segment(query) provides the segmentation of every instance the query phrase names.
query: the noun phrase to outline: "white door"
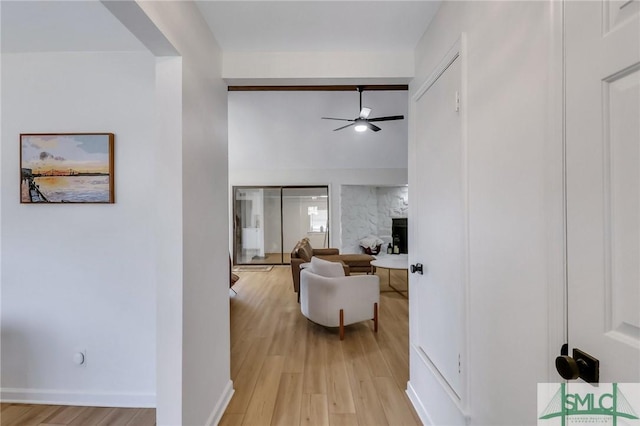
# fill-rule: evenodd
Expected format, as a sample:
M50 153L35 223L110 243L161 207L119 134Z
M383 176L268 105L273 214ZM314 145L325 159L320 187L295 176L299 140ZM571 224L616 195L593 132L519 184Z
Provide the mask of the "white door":
M565 2L566 66L567 219L568 291L568 346L584 351L600 360L600 382L640 382L640 35L639 16L640 6L638 1L606 1Z
M421 362L425 362L453 398L460 400L462 387L460 361L464 328L463 314L464 298L463 290L464 264L464 199L463 154L460 107L457 101L461 88L461 59L457 56L424 92L415 102L416 171L411 197L417 205L415 227L411 232L416 241L416 253L410 253L411 262L423 262L424 275L411 274L411 299L420 306L411 311L413 326L412 343L422 355Z

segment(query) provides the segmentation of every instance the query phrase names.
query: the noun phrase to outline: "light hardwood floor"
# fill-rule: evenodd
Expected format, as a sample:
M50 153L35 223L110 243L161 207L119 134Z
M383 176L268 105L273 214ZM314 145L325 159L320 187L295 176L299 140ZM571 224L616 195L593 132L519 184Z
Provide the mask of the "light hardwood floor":
M242 272L234 289L239 293L231 298L231 376L234 383L235 393L221 421L221 425L337 425L416 425L421 424L404 392L408 378L408 300L387 287L387 270L378 271L381 278L380 326L378 334L373 332L372 322L364 322L346 327L345 340L340 342L337 329L329 329L316 325L302 316L292 288L290 267L274 267L271 272ZM406 272L392 271L391 279L397 288L406 288Z
M387 270L380 270L381 283L380 328L377 334L373 332L371 321L346 327L345 341L339 341L337 330L329 329L311 323L302 316L292 286L289 266L276 266L269 272L240 272L241 279L234 288L239 293L231 297L231 374L236 392L221 421L220 425L247 425L251 426L282 425L329 425L333 426L416 425L420 423L404 392L408 378L408 300L387 287ZM62 425L95 426L100 425L155 426L155 409L143 409L57 406L2 403L0 407L0 426L39 426ZM392 271L391 278L395 288L407 288L405 271Z
M155 426L155 409L119 408L88 407L41 405L19 404L12 404L2 403L0 410L0 422L2 426L51 426L55 425L92 426L105 426L109 425L130 426Z
M279 253L265 253L263 258L252 258L236 259L237 262L241 262L243 264L271 264L275 265L283 263L288 264L291 260L291 253L285 253L283 254Z

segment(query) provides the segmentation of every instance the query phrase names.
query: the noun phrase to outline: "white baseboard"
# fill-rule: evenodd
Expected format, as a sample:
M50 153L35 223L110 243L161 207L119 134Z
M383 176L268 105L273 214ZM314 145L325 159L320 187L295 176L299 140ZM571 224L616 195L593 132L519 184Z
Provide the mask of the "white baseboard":
M223 393L216 404L205 424L207 426L213 426L217 425L220 421L234 393L233 383L230 379L225 387L225 388Z
M406 393L411 402L412 402L413 406L421 421L425 426L429 426L434 425L432 421L421 401L417 395L413 387L409 381L407 385Z
M89 406L110 407L145 408L155 408L156 404L156 395L149 393L121 393L99 392L74 391L50 389L32 389L10 388L0 388L0 402L7 403L42 404L61 405Z

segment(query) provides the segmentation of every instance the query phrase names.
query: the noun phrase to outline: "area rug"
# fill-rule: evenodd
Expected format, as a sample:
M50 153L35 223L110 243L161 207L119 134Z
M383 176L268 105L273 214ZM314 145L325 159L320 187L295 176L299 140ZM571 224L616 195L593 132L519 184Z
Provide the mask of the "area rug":
M274 265L242 265L238 266L235 266L233 269L234 272L268 272L272 270L273 266Z

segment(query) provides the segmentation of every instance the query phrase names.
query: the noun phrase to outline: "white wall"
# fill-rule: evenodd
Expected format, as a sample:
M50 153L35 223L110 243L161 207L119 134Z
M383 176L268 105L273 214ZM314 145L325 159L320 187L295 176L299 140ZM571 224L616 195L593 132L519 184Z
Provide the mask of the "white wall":
M408 213L408 190L407 186L395 187L380 187L344 185L341 189L341 226L342 234L341 250L346 253L361 253L360 240L370 235L379 236L384 242L381 249L386 251L386 245L392 241L392 218L406 218Z
M363 238L369 235L377 235L378 215L376 187L368 186L342 185L341 190L341 234L342 238L340 248L343 253L361 253L362 249L360 248L359 241Z
M352 118L358 114L359 102L357 92L229 92L229 185L329 185L330 231L330 247L340 247L342 239L340 233L341 202L340 185L403 185L407 183L407 120L381 123L382 131L358 133L350 129L333 132L343 122L319 119L323 116ZM380 92L365 92L363 96L363 105L373 108L372 116L403 114L408 117L407 93L402 91Z
M156 117L155 140L158 147L156 169L158 186L163 189L163 196L157 200L157 242L156 246L157 260L157 301L156 330L157 334L156 353L156 379L157 383L156 402L156 421L158 425L180 423L182 414L183 350L183 326L184 298L182 286L183 268L183 245L182 172L182 119L182 58L169 56L156 58Z
M2 54L2 221L2 400L126 406L153 406L155 402L155 305L156 279L154 246L156 239L152 214L158 195L154 181L154 141L153 137L154 59L149 53L124 53ZM19 136L20 132L115 132L115 205L39 205L19 204L19 189L16 178L19 170ZM76 350L87 350L87 366L79 367L71 361Z
M378 217L377 230L377 235L386 242L391 242L392 238L392 219L397 218L404 218L408 217L408 209L409 203L408 194L409 190L407 186L401 187L379 187L376 192L377 198Z
M183 217L182 236L183 258L174 260L183 264L181 292L183 298L182 339L182 360L168 360L165 369L181 368L181 402L172 397L175 389L159 388L158 405L158 424L210 425L219 420L233 392L230 371L228 231L229 227L227 147L227 111L226 86L221 79L222 61L221 51L194 3L190 2L138 2L140 7L178 52L182 59L182 213Z
M270 79L294 79L302 77L316 79L353 79L359 84L363 84L363 78L389 82L389 79L406 82L413 74L414 59L411 52L328 52L324 51L308 52L224 52L224 62L223 77L231 82L238 81L257 81L263 84Z
M462 105L467 114L468 177L469 279L467 300L468 336L468 360L463 353L462 366L469 380L469 400L463 401L460 422L468 415L472 425L536 424L536 383L560 379L548 375L553 358L549 354L560 349L548 347L549 329L562 326L549 320L548 291L561 284L551 272L550 246L546 213L558 206L553 204L558 198L546 192L549 178L559 178L549 166L559 164L548 146L554 143L560 146L560 140L549 138L554 124L549 119L549 111L555 111L553 88L555 77L549 73L555 67L550 58L554 55L553 18L550 2L443 2L438 13L416 49L416 78L409 88L414 94L464 31L467 36L467 96ZM436 424L451 422L444 409L450 397L440 390L438 380L427 371L416 350L411 348L410 387L424 397L417 406L424 409L423 418ZM410 163L410 191L420 190L413 171L421 164L417 158ZM409 261L428 264L428 259L420 259L410 238ZM410 313L420 310L420 301L410 299ZM416 224L410 202L409 227ZM410 156L416 143L410 138ZM551 240L562 239L558 232Z

